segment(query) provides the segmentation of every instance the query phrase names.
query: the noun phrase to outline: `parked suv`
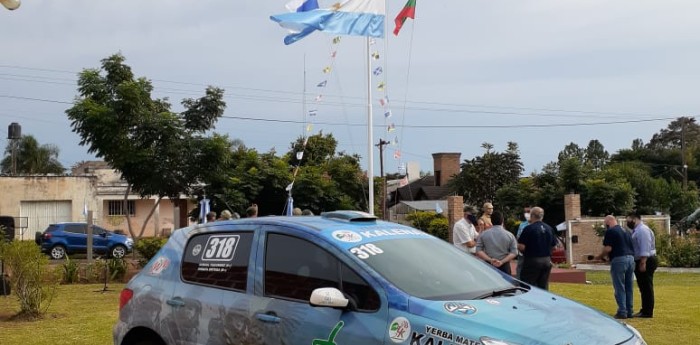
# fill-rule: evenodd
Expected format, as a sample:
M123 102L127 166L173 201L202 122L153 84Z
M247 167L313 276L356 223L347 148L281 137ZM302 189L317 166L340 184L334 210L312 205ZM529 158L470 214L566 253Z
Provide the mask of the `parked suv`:
M74 253L86 253L87 249L87 223L58 223L56 224L51 224L41 235L36 238L37 243L41 245L41 251L48 254L53 259L63 259L67 254ZM123 258L128 252L132 250L133 240L127 236L113 233L93 224L93 252L100 254L106 254L115 258Z

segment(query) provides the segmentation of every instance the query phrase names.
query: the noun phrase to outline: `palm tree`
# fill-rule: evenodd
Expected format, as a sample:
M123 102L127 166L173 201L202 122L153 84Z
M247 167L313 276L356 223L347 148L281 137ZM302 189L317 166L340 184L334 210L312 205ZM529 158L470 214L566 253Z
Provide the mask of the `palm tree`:
M62 174L66 170L58 160L59 149L56 145L50 144L40 145L36 139L30 135L24 135L17 141L10 141L5 150L5 156L0 163L0 169L4 174L12 173L12 158L13 144L15 145L16 169L16 173L31 174Z

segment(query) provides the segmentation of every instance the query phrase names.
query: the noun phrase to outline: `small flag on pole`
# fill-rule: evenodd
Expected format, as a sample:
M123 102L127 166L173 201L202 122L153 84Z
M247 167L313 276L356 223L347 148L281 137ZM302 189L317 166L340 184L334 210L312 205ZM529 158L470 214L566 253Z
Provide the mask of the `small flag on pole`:
M397 37L401 29L407 18L415 19L415 12L416 0L408 0L404 7L395 19L395 28L393 32Z

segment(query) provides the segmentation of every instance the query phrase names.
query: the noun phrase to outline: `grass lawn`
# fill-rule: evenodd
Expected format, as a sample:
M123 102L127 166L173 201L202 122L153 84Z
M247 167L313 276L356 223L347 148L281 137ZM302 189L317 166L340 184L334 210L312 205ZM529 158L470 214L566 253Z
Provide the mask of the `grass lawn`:
M638 329L648 344L653 345L671 345L700 344L700 296L698 289L700 285L700 274L685 274L656 272L654 277L655 293L655 303L654 318L650 319L639 318L625 320L631 325ZM589 271L586 278L593 283L588 285L574 284L550 284L550 291L577 301L599 310L611 316L615 314L617 308L613 294L613 289L608 271ZM634 292L634 303L635 313L641 306L641 300L635 281Z
M18 309L14 297L0 297L0 345L91 345L112 344L112 329L118 314L118 298L122 285L118 284L109 284L110 291L101 294L102 285L64 285L59 287L58 294L44 319L32 322L7 320ZM656 300L655 314L653 319L632 319L627 321L639 330L650 345L679 344L700 344L700 295L698 291L700 284L700 274L678 274L657 272L655 276ZM587 272L587 279L593 283L588 285L572 284L551 284L550 288L552 292L583 303L610 315L614 314L616 309L609 272ZM635 285L635 309L640 307L640 298Z

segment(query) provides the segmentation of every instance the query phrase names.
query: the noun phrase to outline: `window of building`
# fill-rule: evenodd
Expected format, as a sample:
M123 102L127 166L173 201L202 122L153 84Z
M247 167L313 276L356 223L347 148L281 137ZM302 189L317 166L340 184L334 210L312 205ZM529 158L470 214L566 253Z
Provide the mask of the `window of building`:
M191 239L187 245L183 259L181 276L184 281L197 284L213 286L233 290L246 291L248 266L253 237L253 232L228 232L226 233L209 233L196 236Z
M123 200L108 200L108 216L114 216L125 215L123 207ZM135 216L135 200L127 200L127 207L130 216Z
M305 240L290 236L275 233L267 235L264 281L264 292L265 296L298 300L307 304L313 290L318 288L333 287L342 291L356 301L359 310L368 311L379 310L380 300L374 289L355 272L331 254L317 245Z

